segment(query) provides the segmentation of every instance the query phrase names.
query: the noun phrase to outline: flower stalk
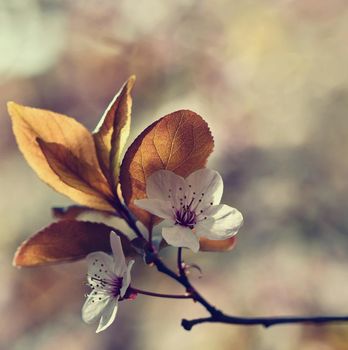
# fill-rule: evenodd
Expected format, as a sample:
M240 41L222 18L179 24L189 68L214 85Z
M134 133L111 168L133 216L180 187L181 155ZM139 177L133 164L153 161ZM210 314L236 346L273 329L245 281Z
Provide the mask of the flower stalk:
M179 274L181 276L186 276L185 267L185 265L182 259L182 248L180 247L178 248L177 263Z
M189 294L171 294L159 293L148 291L147 291L132 287L130 287L130 293L142 294L143 295L161 298L178 299L192 299L192 296Z

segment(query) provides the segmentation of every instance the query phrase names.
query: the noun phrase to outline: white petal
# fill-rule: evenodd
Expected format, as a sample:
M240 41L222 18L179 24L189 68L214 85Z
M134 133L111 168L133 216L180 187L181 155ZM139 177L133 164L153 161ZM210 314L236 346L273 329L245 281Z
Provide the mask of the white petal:
M142 199L140 200L135 200L134 203L137 206L149 212L150 213L155 215L161 218L168 219L173 219L174 215L174 214L171 203L167 201L156 199Z
M105 253L100 251L101 252L94 252L87 255L86 259L88 266L88 282L96 286L99 282L95 280L105 279L113 273L114 269L114 262L111 256Z
M174 172L166 170L157 171L147 178L146 183L146 187L147 197L150 199L160 199L166 201L170 200L176 202L182 197L186 189L186 183L183 177L176 175Z
M113 322L115 319L118 307L118 298L114 299L112 299L107 305L103 311L100 320L96 333L98 333L104 330L110 326Z
M191 191L191 196L196 199L192 204L192 208L199 212L201 209L205 209L207 207L212 203L215 205L220 203L223 192L223 181L220 175L217 171L206 168L195 171L191 174L185 179Z
M83 306L82 311L82 319L87 323L93 323L99 318L111 299L111 297L107 295L101 293L93 294L96 292L92 291L87 298Z
M120 291L120 295L122 298L125 294L130 284L131 280L131 270L135 262L136 261L133 260L129 261L127 269L124 274L123 276L123 280L122 287Z
M203 221L196 224L195 229L196 235L199 237L204 237L213 240L224 240L234 235L228 235L223 232L223 233L218 234L214 231L211 228L211 223L204 221L203 223Z
M202 236L213 239L224 239L232 236L236 234L241 226L243 222L243 216L238 210L227 205L217 205L211 207L204 211L204 215L208 218L207 219L199 218L199 221L195 227L196 229L197 235Z
M192 251L197 252L199 249L199 241L196 235L189 228L178 225L175 225L171 227L164 227L162 230L162 234L167 243L173 246L178 247L186 247L191 249Z
M110 242L113 254L114 262L114 272L115 272L117 276L122 276L127 267L126 266L125 257L123 251L120 237L114 232L111 232L110 237Z

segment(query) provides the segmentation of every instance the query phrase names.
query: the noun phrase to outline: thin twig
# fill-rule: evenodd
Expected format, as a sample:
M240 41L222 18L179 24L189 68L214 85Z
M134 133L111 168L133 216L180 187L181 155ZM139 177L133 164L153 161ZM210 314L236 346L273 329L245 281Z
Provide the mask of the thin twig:
M141 294L149 296L162 298L179 299L191 299L192 297L192 296L188 294L180 295L172 294L158 293L154 292L146 291L132 287L130 287L130 292L134 292L138 294Z

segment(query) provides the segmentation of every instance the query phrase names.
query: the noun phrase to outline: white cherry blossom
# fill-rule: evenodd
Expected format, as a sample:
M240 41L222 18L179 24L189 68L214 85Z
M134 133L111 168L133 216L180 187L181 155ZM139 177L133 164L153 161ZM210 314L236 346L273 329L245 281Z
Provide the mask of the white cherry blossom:
M170 171L166 170L159 170L147 178L146 187L147 198L134 201L137 206L161 218L165 219L165 224L162 230L162 235L168 244L178 247L185 247L189 248L195 252L199 251L199 238L204 237L214 240L222 240L230 237L236 234L243 222L242 214L236 209L220 203L223 192L223 180L218 172L210 169L205 168L195 171L186 178L181 177Z
M82 309L82 318L87 323L93 323L99 320L99 324L96 333L101 332L111 325L115 318L117 312L119 298L124 298L131 281L130 272L135 260L132 260L126 265L125 257L123 251L120 238L115 232L111 232L110 237L110 242L112 250L112 256L100 251L89 254L86 258L88 265L88 281L89 285L92 289L86 300Z

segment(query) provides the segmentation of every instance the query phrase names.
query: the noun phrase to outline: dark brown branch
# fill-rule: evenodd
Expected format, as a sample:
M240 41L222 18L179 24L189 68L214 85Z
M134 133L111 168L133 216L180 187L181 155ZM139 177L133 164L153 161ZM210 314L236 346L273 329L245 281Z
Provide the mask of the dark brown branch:
M175 280L183 286L184 286L187 292L191 295L193 300L199 303L206 308L209 313L213 315L216 314L216 315L222 313L204 299L201 295L193 286L190 282L185 273L181 275L178 275L166 266L163 262L158 256L157 254L152 254L148 261L150 261L157 267L158 271L165 274Z
M199 303L209 312L210 316L208 317L189 320L183 319L181 324L185 330L191 330L192 327L198 324L207 323L221 323L237 325L252 326L259 325L267 328L275 325L303 323L320 324L327 323L348 322L348 316L323 316L293 317L289 316L277 317L238 317L226 315L208 302L193 286L186 275L182 260L182 248L179 248L177 260L179 275L173 271L159 258L158 254L151 249L145 251L146 257L146 261L155 265L158 271L173 279L182 285L193 300ZM136 225L132 215L126 207L122 206L123 215L129 225L139 237L144 238Z
M191 320L183 319L181 324L185 330L191 330L192 327L198 324L207 323L221 323L237 325L252 326L258 325L266 328L277 325L303 323L318 324L338 322L348 322L348 316L330 316L296 317L287 316L281 317L251 317L249 318L229 316L222 313L220 315L216 315L204 318L199 318Z

